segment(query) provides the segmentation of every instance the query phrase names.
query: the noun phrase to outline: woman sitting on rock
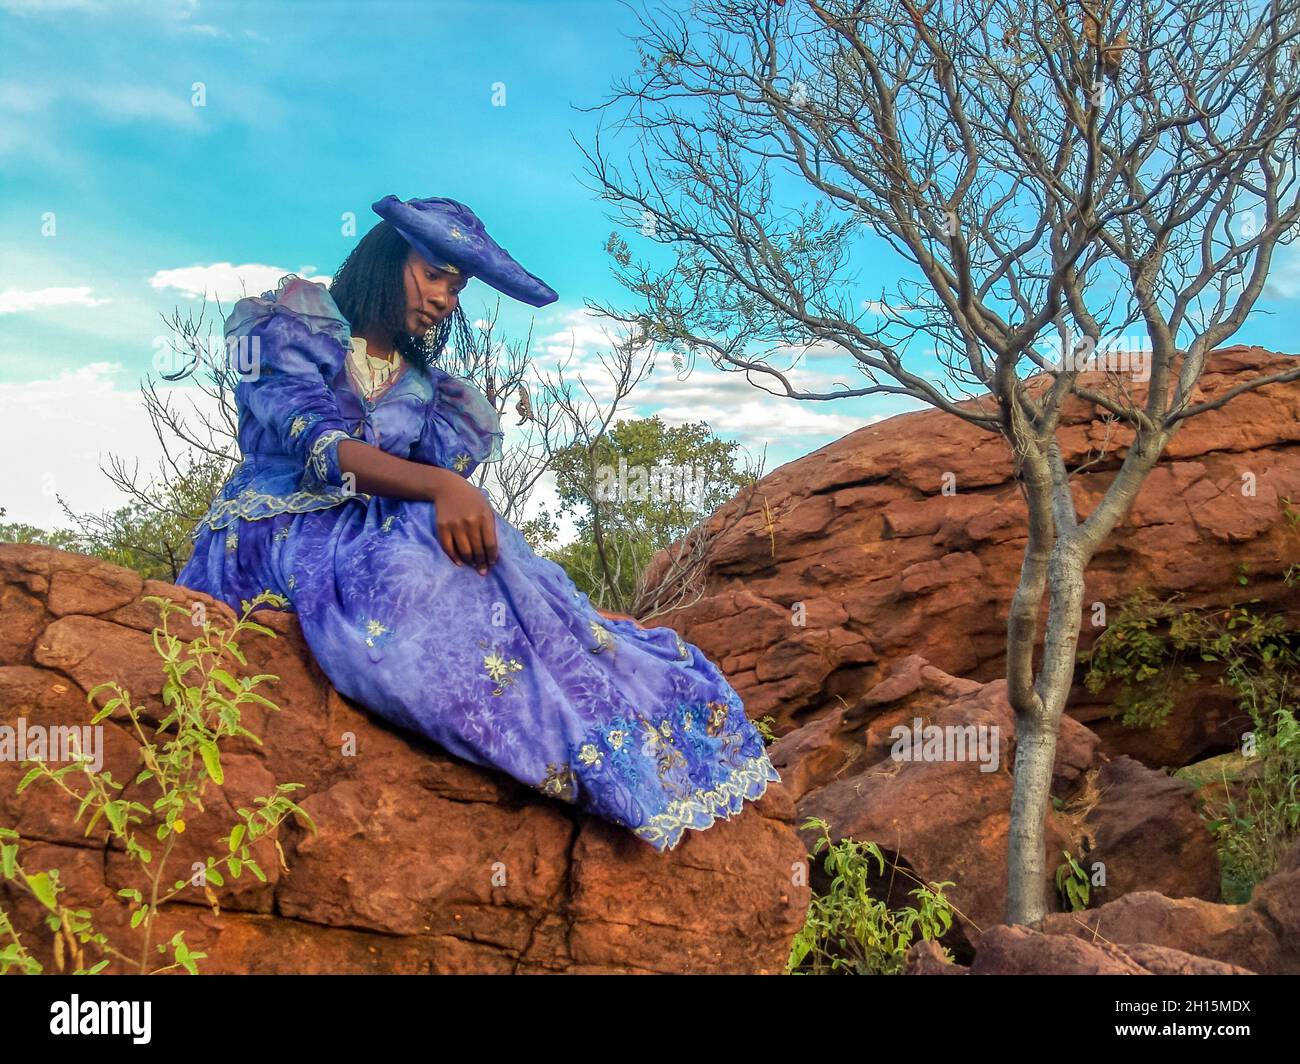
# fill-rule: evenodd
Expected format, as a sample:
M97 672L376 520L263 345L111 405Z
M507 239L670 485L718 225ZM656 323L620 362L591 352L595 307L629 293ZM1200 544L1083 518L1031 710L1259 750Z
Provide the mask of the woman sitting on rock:
M195 531L195 549L178 582L237 606L266 589L287 599L320 666L337 689L395 725L425 736L469 762L501 769L533 788L625 827L661 851L675 847L686 828L703 829L735 814L779 778L739 697L713 662L667 627L648 629L600 614L559 565L538 555L467 478L483 463L500 459L503 434L496 410L473 385L435 365L453 330L460 345L474 342L458 300L471 277L535 307L550 304L558 295L498 246L469 207L448 198L402 200L387 195L372 208L382 217L347 258L329 287L290 274L272 291L237 302L224 330L237 361L240 463Z

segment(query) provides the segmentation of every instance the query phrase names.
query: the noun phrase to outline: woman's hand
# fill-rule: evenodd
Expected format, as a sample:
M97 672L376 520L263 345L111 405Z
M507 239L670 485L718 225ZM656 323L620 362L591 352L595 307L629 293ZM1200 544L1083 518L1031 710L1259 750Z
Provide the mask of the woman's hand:
M436 507L437 534L443 548L456 564L468 563L474 565L482 575L486 575L487 567L498 560L495 514L482 491L453 471L436 468L430 495Z

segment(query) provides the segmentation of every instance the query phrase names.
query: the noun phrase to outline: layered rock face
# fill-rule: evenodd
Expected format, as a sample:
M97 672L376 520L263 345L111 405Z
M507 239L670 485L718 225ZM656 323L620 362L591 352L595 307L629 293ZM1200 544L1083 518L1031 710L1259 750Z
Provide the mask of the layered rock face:
M762 480L742 513L742 495L711 518L721 532L704 597L671 618L675 628L719 662L755 717L772 714L778 735L862 696L902 658L917 654L945 673L982 682L1004 673L1005 621L1025 545L1026 510L1004 440L937 410L900 415L863 428L778 469ZM1128 515L1087 571L1082 647L1088 648L1101 630L1091 624L1095 602L1111 610L1141 585L1163 597L1179 592L1188 606L1222 605L1256 596L1274 607L1295 597L1277 578L1300 557L1295 527L1282 515L1285 498L1300 512L1300 381L1267 386L1183 423ZM1108 753L1127 753L1151 765L1177 765L1238 745L1230 701L1206 688L1196 710L1155 731L1132 731L1110 719L1111 701L1079 687L1073 691L1068 713L1098 732ZM1069 468L1097 459L1072 480L1080 513L1088 514L1107 488L1133 434L1101 420L1099 409L1076 398L1067 405L1060 436ZM1295 358L1237 346L1212 354L1196 400L1214 398L1247 379L1292 367ZM1138 382L1132 392L1141 401L1146 387Z
M282 709L245 712L245 725L264 742L223 745L224 788L208 790L205 814L190 818L169 864L169 879L187 877L193 862L227 852L219 837L239 821L235 811L289 781L305 785L292 796L316 822L317 834L292 821L282 830L283 863L269 839L252 850L268 881L247 873L214 890L218 909L195 887L161 910L154 941L167 941L182 928L191 947L209 954L200 967L210 973L780 972L808 904L807 878L794 873L806 854L791 825L794 807L779 783L737 817L687 834L676 849L661 855L631 834L395 730L338 696L315 666L291 614L258 613L280 637L247 636L248 675L270 673L281 679L266 692ZM0 546L0 725L84 725L90 720L89 689L116 679L159 721L162 674L149 634L160 618L143 597L157 594L187 605L201 600L214 620L234 621L225 607L208 598L95 560L40 547ZM75 804L42 782L14 797L24 766L0 760L0 826L17 828L25 840L19 859L30 872L58 868L68 903L91 910L97 927L129 954L140 948L117 890L139 885L134 867L99 824L88 837L74 820ZM139 747L123 711L104 721L103 764L118 781L133 781L140 767ZM0 885L0 900L48 971L55 969L39 906L27 893ZM128 782L125 796L152 802L155 792Z
M1222 905L1195 898L1170 898L1154 891L1138 891L1082 913L1053 913L1032 927L993 926L980 938L970 965L947 963L934 942L918 942L909 950L906 974L1037 975L1107 975L1300 974L1300 849L1299 845L1290 851L1274 875L1256 886L1248 905Z
M860 699L781 738L769 752L798 808L799 823L814 816L829 824L831 836L874 841L907 871L907 875L886 875L872 890L899 907L913 904L908 892L920 881L953 883L945 892L962 917L946 944L967 958L986 930L1002 921L1006 895L1006 862L1015 744L1013 715L1002 679L985 684L950 676L914 655L896 664L887 678ZM1135 891L1153 891L1173 897L1220 900L1220 872L1214 841L1200 816L1194 786L1122 755L1108 760L1095 734L1067 716L1059 735L1052 790L1061 807L1050 809L1045 824L1045 887L1056 898L1054 875L1066 852L1079 857L1091 878L1102 868L1105 883L1093 886L1089 905L1095 907ZM809 848L817 833L806 830Z

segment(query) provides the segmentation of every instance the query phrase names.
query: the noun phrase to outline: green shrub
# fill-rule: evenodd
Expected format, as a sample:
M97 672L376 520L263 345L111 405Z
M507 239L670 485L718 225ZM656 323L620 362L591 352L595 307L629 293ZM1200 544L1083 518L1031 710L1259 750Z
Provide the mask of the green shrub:
M953 924L953 909L942 890L953 883L922 883L908 893L917 899L917 906L891 910L885 902L870 897L871 859L875 860L882 875L886 864L878 844L848 839L832 842L827 822L813 816L804 823L803 829L815 827L821 831L810 857L826 851L824 867L831 880L825 893L812 898L804 925L795 937L786 970L787 974L899 974L907 950L916 939L939 939Z
M1232 689L1238 709L1251 726L1243 737L1241 766L1230 776L1223 770L1223 803L1207 802L1203 810L1219 851L1224 899L1237 904L1248 900L1255 884L1273 873L1286 850L1300 837L1300 726L1297 722L1297 686L1300 682L1300 631L1293 612L1263 613L1258 610L1259 598L1214 609L1181 608L1176 595L1162 601L1141 588L1122 604L1118 616L1080 660L1090 665L1084 684L1095 694L1115 681L1121 685L1116 704L1125 725L1153 727L1163 723L1178 700L1201 675L1191 663L1212 663L1220 672L1218 684ZM1300 584L1300 566L1292 564L1283 572L1282 583L1290 588ZM1283 513L1292 530L1300 533L1300 515L1283 499ZM1239 567L1239 583L1250 583L1245 567Z
M161 610L161 626L153 630L153 645L162 662L164 716L151 736L142 723L143 706L135 705L129 692L116 682L102 683L89 692L88 702L104 691L113 695L90 719L95 725L124 708L140 745L142 768L133 783L146 784L158 795L150 805L121 796L125 786L106 770L94 771L87 756L56 768L38 759L17 786L18 794L43 781L77 804L76 823L89 813L85 835L103 819L136 867L139 885L117 891L132 906L131 928L144 927L139 955L130 956L93 927L90 911L65 906L57 868L31 873L18 860L20 836L12 829L0 829L0 876L30 893L45 908L58 970L65 971L70 963L75 974L97 974L116 961L121 969L149 975L178 968L195 975L204 953L191 950L180 931L166 944L153 942L157 911L190 886L200 887L214 911L219 911L212 885L223 886L225 873L237 879L246 871L265 882L267 877L249 850L258 839L272 838L283 867L284 855L277 836L280 826L292 812L315 832L310 816L286 795L302 784L281 783L272 795L255 799L255 809L238 808L239 819L222 838L227 852L206 858L204 869L168 884L167 864L191 809L203 812L207 785L222 786L221 743L239 736L261 745L257 736L243 727L241 707L254 703L276 712L279 708L256 690L275 676L235 677L232 662L248 666L237 639L246 632L275 633L248 618L259 605L284 605L283 598L266 592L243 605L243 613L229 632L214 626L197 603L196 614L165 598L146 598ZM0 908L0 975L16 968L32 974L42 971L4 910ZM168 618L180 614L201 633L187 643L169 630ZM152 833L136 830L146 818L162 817ZM86 946L100 955L92 964L86 956ZM169 953L170 961L159 966L156 955Z

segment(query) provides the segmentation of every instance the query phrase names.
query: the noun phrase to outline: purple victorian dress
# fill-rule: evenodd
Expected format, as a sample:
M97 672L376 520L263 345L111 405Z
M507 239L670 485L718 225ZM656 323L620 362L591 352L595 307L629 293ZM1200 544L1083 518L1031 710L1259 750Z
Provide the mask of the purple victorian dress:
M195 531L195 549L177 582L238 606L267 588L288 599L317 661L336 689L394 725L422 735L467 761L499 769L541 792L625 827L661 851L676 847L685 829L702 829L738 813L779 777L739 697L713 662L667 627L647 629L601 616L558 564L535 554L518 530L496 515L499 558L485 576L448 558L436 535L436 505L349 492L337 462L338 441L356 437L398 456L471 474L480 463L500 456L501 431L496 411L470 383L434 367L426 372L409 365L374 399L364 398L346 371L351 329L324 286L290 275L272 292L239 301L226 324L227 343L244 364L236 391L242 460Z

